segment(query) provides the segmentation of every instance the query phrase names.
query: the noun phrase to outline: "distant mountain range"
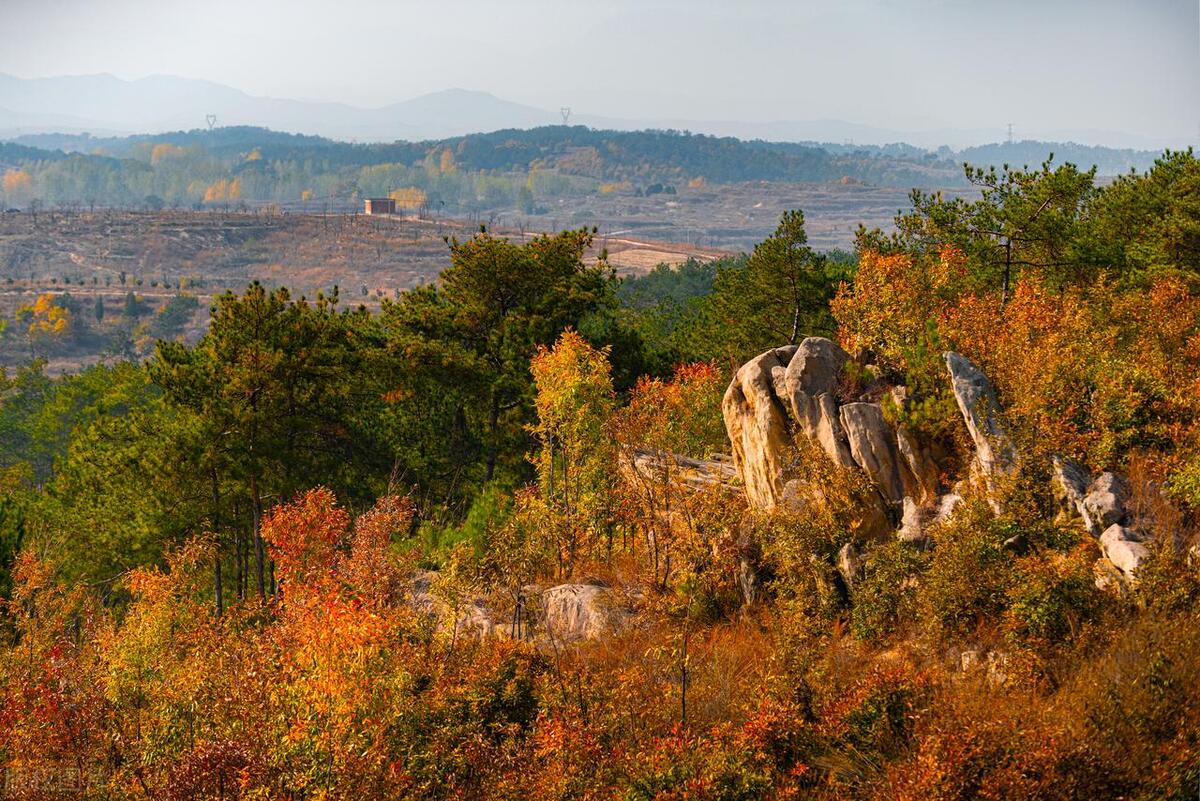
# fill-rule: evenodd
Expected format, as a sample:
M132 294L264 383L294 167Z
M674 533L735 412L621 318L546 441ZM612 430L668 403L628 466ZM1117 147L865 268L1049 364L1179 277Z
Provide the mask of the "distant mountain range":
M0 140L40 133L90 133L97 136L189 130L204 127L209 114L222 126L258 126L286 132L316 135L346 141L376 142L437 140L474 133L562 124L560 113L504 100L485 92L451 89L372 109L337 103L256 97L233 88L208 81L158 75L129 81L107 74L26 79L0 73ZM999 141L1003 132L997 129L907 131L884 129L837 120L754 122L669 119L623 119L580 113L570 116L570 123L611 130L671 129L765 141L880 145L902 142L929 150L945 145L956 149ZM1152 151L1185 144L1105 131L1048 131L1035 133L1042 139ZM1022 131L1026 138L1036 132Z

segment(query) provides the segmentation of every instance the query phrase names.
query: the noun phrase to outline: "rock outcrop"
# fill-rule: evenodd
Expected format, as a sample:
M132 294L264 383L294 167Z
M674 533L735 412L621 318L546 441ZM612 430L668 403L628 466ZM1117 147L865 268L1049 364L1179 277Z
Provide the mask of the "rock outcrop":
M999 406L993 387L984 374L969 359L954 352L946 352L944 356L950 374L952 390L976 450L976 464L981 474L988 478L1012 472L1015 466L1015 455L1011 444L999 421Z
M867 510L860 530L876 536L892 529L887 517L896 515L906 495L922 504L936 500L940 471L929 450L918 445L908 433L889 424L877 399L866 396L839 406L838 393L850 356L829 338L809 337L798 346L773 349L750 360L737 371L725 395L722 409L733 452L733 464L744 486L750 507L765 512L781 506L798 512L822 495L822 487L797 486L797 451L793 446L797 437L804 437L840 467L862 469L879 491L878 508Z
M896 432L884 419L882 407L877 403L856 402L843 405L840 410L840 418L854 462L867 473L886 499L894 503L900 503L905 496Z
M777 393L773 371L778 371L782 378L797 348L791 346L766 351L740 367L723 397L722 412L731 445L734 465L743 483L748 500L753 507L765 510L774 508L782 496L784 485L783 479L790 438L788 414Z
M559 585L543 590L541 596L542 626L546 634L558 642L570 643L600 638L622 624L626 616L625 610L618 604L611 588L590 584L576 584Z
M1102 529L1096 528L1084 503L1084 499L1088 492L1089 477L1085 470L1072 460L1056 455L1053 459L1053 473L1051 481L1051 488L1059 510L1056 522L1061 524L1069 522L1077 518L1081 519L1085 528L1094 534L1099 534Z
M629 453L629 458L622 460L621 467L628 476L658 484L665 481L677 489L695 492L705 492L715 490L733 490L736 486L737 472L729 458L695 459L666 451L643 448L634 448Z
M408 598L409 606L418 614L425 618L433 629L442 634L458 638L466 637L479 639L496 636L497 630L491 614L481 598L475 597L459 599L455 604L434 593L433 588L436 572L423 570L416 572L412 578Z
M1134 530L1115 523L1101 533L1099 543L1106 559L1120 571L1126 581L1134 581L1139 567L1151 555L1144 543L1144 538Z
M1087 494L1081 501L1083 516L1093 534L1105 531L1113 525L1127 522L1126 500L1129 495L1129 487L1124 479L1112 472L1104 472L1091 482Z
M1092 479L1084 468L1069 459L1056 456L1053 461L1052 490L1059 509L1056 520L1060 525L1076 522L1087 532L1098 538L1104 558L1096 568L1097 586L1104 589L1135 581L1138 568L1150 554L1146 546L1147 538L1140 532L1126 525L1131 521L1128 509L1130 490L1127 480L1110 470Z
M802 433L818 445L837 464L843 467L853 467L855 463L840 422L835 397L836 390L848 358L844 350L827 338L811 337L803 341L791 359L785 372L785 392L793 418Z

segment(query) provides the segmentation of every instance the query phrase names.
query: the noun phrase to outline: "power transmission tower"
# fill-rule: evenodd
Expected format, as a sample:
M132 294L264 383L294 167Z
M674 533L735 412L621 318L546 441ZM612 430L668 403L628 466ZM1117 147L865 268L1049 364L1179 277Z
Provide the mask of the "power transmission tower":
M1014 140L1013 125L1010 121L1007 126L1007 144L1013 144Z
M565 106L560 108L560 112L562 116L563 125L567 125L572 112L571 106L570 108Z
M205 118L208 128L210 132L214 129L217 121L217 116L214 114L207 114Z

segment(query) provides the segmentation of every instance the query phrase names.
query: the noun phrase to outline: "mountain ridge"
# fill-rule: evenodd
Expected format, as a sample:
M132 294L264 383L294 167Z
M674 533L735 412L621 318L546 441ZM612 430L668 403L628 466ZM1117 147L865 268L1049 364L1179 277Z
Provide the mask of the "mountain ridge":
M508 100L487 91L454 87L375 107L361 107L345 103L252 95L242 90L209 80L157 74L129 80L106 74L24 78L0 72L0 106L11 113L0 117L0 139L32 133L157 133L201 127L211 113L220 125L244 125L351 141L432 140L505 129L539 127L562 123L562 113ZM904 143L932 150L944 145L957 149L995 142L1002 130L945 128L919 131L906 131L829 118L804 120L778 119L769 121L657 119L610 116L579 111L568 121L610 130L674 129L749 140L840 143L844 146ZM1156 150L1185 145L1165 137L1156 139L1109 131L1059 131L1041 135L1029 130L1023 138L1067 140L1089 145Z

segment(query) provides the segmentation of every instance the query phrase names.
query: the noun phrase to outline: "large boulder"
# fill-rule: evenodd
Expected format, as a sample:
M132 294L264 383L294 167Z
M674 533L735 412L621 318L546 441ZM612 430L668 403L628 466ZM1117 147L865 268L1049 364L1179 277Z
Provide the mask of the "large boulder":
M567 643L601 638L623 622L626 615L624 609L618 604L611 588L590 584L571 583L550 587L541 593L542 620L546 633L556 641Z
M945 352L944 357L950 374L952 390L976 450L976 464L986 478L1011 473L1015 466L1015 452L999 421L999 405L993 388L987 378L969 359L955 352Z
M448 637L480 639L496 636L498 632L491 613L481 597L448 598L434 591L437 575L434 571L418 570L412 575L408 596L408 605L416 614L427 622L433 631Z
M1081 519L1084 527L1094 535L1098 534L1104 529L1096 527L1083 501L1088 493L1089 477L1085 469L1070 459L1056 455L1052 461L1053 472L1051 482L1052 492L1058 507L1057 522L1061 524Z
M837 412L836 391L849 355L829 339L811 336L803 341L792 358L785 372L785 391L793 418L801 432L820 447L837 465L851 468L854 464Z
M857 402L844 405L840 410L840 420L848 441L851 454L855 462L868 474L886 499L897 504L906 496L895 432L884 418L880 404Z
M734 465L743 482L747 498L753 507L766 510L774 508L779 501L783 491L785 462L790 444L790 433L787 412L776 392L774 370L782 377L797 347L790 346L771 350L759 355L739 368L723 398L722 411L731 446Z
M1143 537L1134 530L1114 523L1100 535L1100 545L1106 559L1121 572L1127 581L1135 581L1137 570L1150 555L1150 551L1143 543Z
M1129 495L1129 487L1124 479L1112 472L1104 472L1091 483L1086 496L1081 501L1081 510L1085 521L1093 534L1106 530L1115 524L1127 522L1126 500Z

